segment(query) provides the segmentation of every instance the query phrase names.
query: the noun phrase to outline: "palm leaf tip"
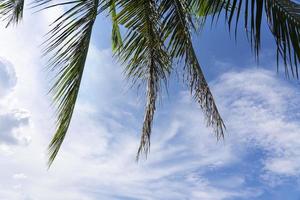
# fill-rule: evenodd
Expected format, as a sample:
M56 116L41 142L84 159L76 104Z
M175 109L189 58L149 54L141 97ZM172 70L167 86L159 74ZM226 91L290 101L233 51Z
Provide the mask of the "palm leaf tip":
M23 17L24 4L24 0L2 0L0 3L0 19L1 19L8 22L7 23L6 27L7 27L12 24L18 24L21 20Z
M216 135L217 139L224 138L224 132L226 129L226 127L221 116L219 112L213 96L207 83L198 61L199 60L195 60L193 65L191 66L190 67L189 74L188 76L190 81L191 93L193 94L195 101L197 101L201 108L204 114L204 116L207 122L207 126L212 127Z
M64 138L66 134L62 128L58 128L55 135L52 139L48 147L48 153L49 157L48 162L48 167L50 167L54 161L63 142Z
M138 149L137 155L136 159L139 160L140 155L143 151L146 155L146 157L150 150L150 139L152 126L154 114L156 108L157 90L155 83L156 83L156 78L154 73L150 71L147 88L147 101L143 126L142 131L141 139L139 148Z
M226 128L226 127L220 115L212 95L208 88L205 88L208 86L204 86L204 88L195 89L195 92L194 97L201 107L205 116L205 118L207 122L207 126L212 127L216 136L218 140L222 138L224 138L224 132Z

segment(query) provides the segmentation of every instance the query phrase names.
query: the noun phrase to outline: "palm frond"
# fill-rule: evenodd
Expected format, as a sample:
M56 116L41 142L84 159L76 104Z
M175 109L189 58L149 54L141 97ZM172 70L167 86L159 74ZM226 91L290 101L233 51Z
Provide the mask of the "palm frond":
M147 101L145 111L145 116L142 131L141 140L137 155L138 160L140 155L143 151L147 156L150 146L150 138L152 125L155 109L156 100L160 90L162 82L166 82L171 69L170 60L166 50L164 46L160 31L161 26L159 21L160 17L154 0L126 0L128 1L118 0L116 4L120 10L117 16L118 23L123 25L128 31L124 39L124 44L117 55L121 58L126 65L125 70L127 77L133 79L134 82L147 82Z
M51 90L54 96L54 101L57 106L57 112L58 116L57 121L57 128L54 136L49 145L49 159L48 164L51 165L55 158L61 146L69 127L76 102L88 51L93 25L97 15L99 0L78 0L64 2L64 5L68 4L68 9L59 17L55 21L52 25L53 28L49 31L47 40L45 44L46 47L44 51L44 55L50 55L49 64L49 69L55 73L56 73L56 80ZM61 5L60 3L47 5L52 1L46 1L38 0L39 6L49 7L53 7Z
M250 41L256 56L258 58L261 46L261 27L264 11L268 20L270 29L276 41L277 47L277 57L281 56L285 65L285 70L287 75L291 74L295 77L299 78L298 65L300 61L300 53L299 49L300 39L300 5L290 0L225 0L227 1L219 0L210 0L208 4L206 0L199 0L198 9L201 9L201 6L205 5L204 17L207 18L213 12L213 21L217 19L221 12L221 11L216 9L220 6L224 8L225 17L229 25L229 29L231 29L232 24L235 23L235 33L237 33L237 25L240 19L243 18L245 30L250 38ZM290 65L290 69L288 69L288 64Z
M205 78L193 47L192 42L190 31L194 26L192 18L190 14L190 10L193 6L193 2L188 0L170 0L168 1L164 1L161 5L161 11L165 17L163 23L163 28L162 32L165 36L169 48L168 48L173 58L184 60L185 65L185 69L190 85L191 92L194 96L195 100L199 103L204 113L208 126L212 126L216 134L217 138L224 137L224 130L225 126L221 117L219 113L212 94L207 83Z
M299 79L298 65L300 61L300 5L288 0L266 0L265 10L266 12L270 29L272 32L276 41L277 47L277 54L282 56L285 65L286 75L292 74L293 78L295 76ZM288 69L288 64L290 64L290 69Z
M18 24L22 18L23 17L24 1L25 0L3 0L1 1L0 2L0 19L1 19L8 22L7 23L6 27L7 27L12 24Z

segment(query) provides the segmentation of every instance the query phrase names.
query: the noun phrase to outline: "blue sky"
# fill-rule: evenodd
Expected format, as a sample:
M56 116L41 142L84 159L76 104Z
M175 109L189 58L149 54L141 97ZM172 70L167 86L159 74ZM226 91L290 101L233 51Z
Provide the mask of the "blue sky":
M240 199L263 200L300 199L299 183L300 167L300 108L299 104L300 94L298 81L286 80L283 73L276 74L276 60L273 39L264 23L263 44L259 66L255 61L242 28L236 43L229 34L222 20L216 27L206 29L194 38L199 59L208 78L209 83L227 127L225 140L217 142L210 128L206 128L201 111L196 103L194 103L181 79L173 74L169 84L169 94L164 93L157 110L153 128L151 152L147 160L143 159L137 164L135 159L143 117L144 102L143 91L132 90L122 74L122 67L112 57L110 46L110 29L109 20L102 18L98 20L94 32L78 102L70 129L62 148L52 167L48 171L46 164L47 159L46 148L53 134L55 117L50 97L46 95L49 88L49 77L43 67L46 61L40 58L41 51L39 45L43 40L42 36L49 29L48 25L62 10L53 9L48 12L32 15L28 9L20 26L4 29L3 23L0 35L0 114L0 199L7 200L96 200L127 199L202 200L233 200Z

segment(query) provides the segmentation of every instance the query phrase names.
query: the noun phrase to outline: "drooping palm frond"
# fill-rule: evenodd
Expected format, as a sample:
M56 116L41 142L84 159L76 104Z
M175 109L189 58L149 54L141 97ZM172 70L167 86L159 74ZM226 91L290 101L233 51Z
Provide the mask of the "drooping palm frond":
M277 47L277 54L282 56L284 63L286 67L285 69L287 75L292 74L295 78L295 76L299 79L298 65L300 62L300 5L288 0L267 0L265 5L265 9L267 16L270 29L272 32L276 41ZM291 65L290 70L288 70L288 63Z
M204 113L208 126L212 126L216 134L217 138L224 137L224 130L225 126L221 117L219 113L213 97L205 78L193 47L190 30L194 28L193 21L190 12L193 6L193 2L189 0L171 0L167 1L162 1L160 8L163 16L165 16L163 23L163 27L162 32L167 41L170 53L174 59L180 59L184 60L185 65L185 69L190 85L191 91L194 96L195 100L199 103Z
M78 0L64 2L64 5L68 5L67 10L59 17L55 21L52 26L53 28L49 31L49 35L45 45L46 47L43 53L50 55L49 64L50 69L56 74L56 80L51 90L54 96L54 101L57 105L57 111L58 115L56 132L49 146L49 166L51 165L57 154L60 148L70 124L78 94L87 55L93 26L95 20L98 12L99 0ZM62 5L61 3L48 5L52 1L46 1L38 0L36 3L44 8Z
M295 77L299 77L298 69L298 65L300 61L300 5L290 0L225 0L227 1L219 0L210 0L208 6L206 0L198 0L198 9L201 9L203 5L206 5L204 15L207 19L208 13L213 13L213 19L217 19L222 11L215 8L221 7L226 8L224 12L225 16L230 28L234 22L235 26L235 32L237 32L238 23L241 17L243 20L245 29L250 38L251 43L256 56L257 58L259 55L261 44L261 28L264 12L265 12L269 25L271 31L276 41L277 47L277 57L281 56L285 65L286 75L291 74ZM290 65L290 69L288 69L288 64ZM214 12L210 12L213 8Z
M8 22L7 23L6 27L10 25L11 24L18 24L22 18L23 17L24 1L25 0L1 0L0 3L0 19L1 19Z
M117 55L123 60L126 66L125 72L129 78L133 79L134 83L138 81L147 83L147 100L140 144L137 155L137 160L141 152L148 154L150 145L150 137L153 119L156 105L156 101L159 94L162 82L165 82L171 70L170 60L164 45L160 32L160 18L158 10L154 0L126 0L128 1L119 0L115 2L119 10L117 17L118 23L123 25L128 31L124 39L124 44Z

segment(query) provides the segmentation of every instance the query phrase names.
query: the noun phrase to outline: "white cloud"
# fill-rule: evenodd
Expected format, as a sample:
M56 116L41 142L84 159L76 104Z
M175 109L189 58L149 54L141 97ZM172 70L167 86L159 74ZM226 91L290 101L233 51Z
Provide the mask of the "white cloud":
M0 144L26 144L29 142L29 138L23 135L24 134L20 128L29 124L29 118L26 112L18 110L16 110L9 113L1 114L0 115Z
M19 109L17 108L11 109L8 102L12 99L10 97L17 82L17 78L14 67L9 61L4 59L0 59L0 153L9 154L11 151L9 145L28 144L30 138L23 133L23 127L29 125L29 116L26 110Z
M249 148L253 147L260 148L265 152L265 159L263 163L267 172L271 172L280 175L299 175L300 165L300 141L296 138L300 138L300 126L299 122L300 110L298 103L300 96L297 86L290 84L285 81L279 79L275 74L268 71L256 69L251 69L240 72L232 72L222 75L214 85L215 92L221 104L222 111L226 117L228 132L231 138L235 138L234 143L246 144Z

